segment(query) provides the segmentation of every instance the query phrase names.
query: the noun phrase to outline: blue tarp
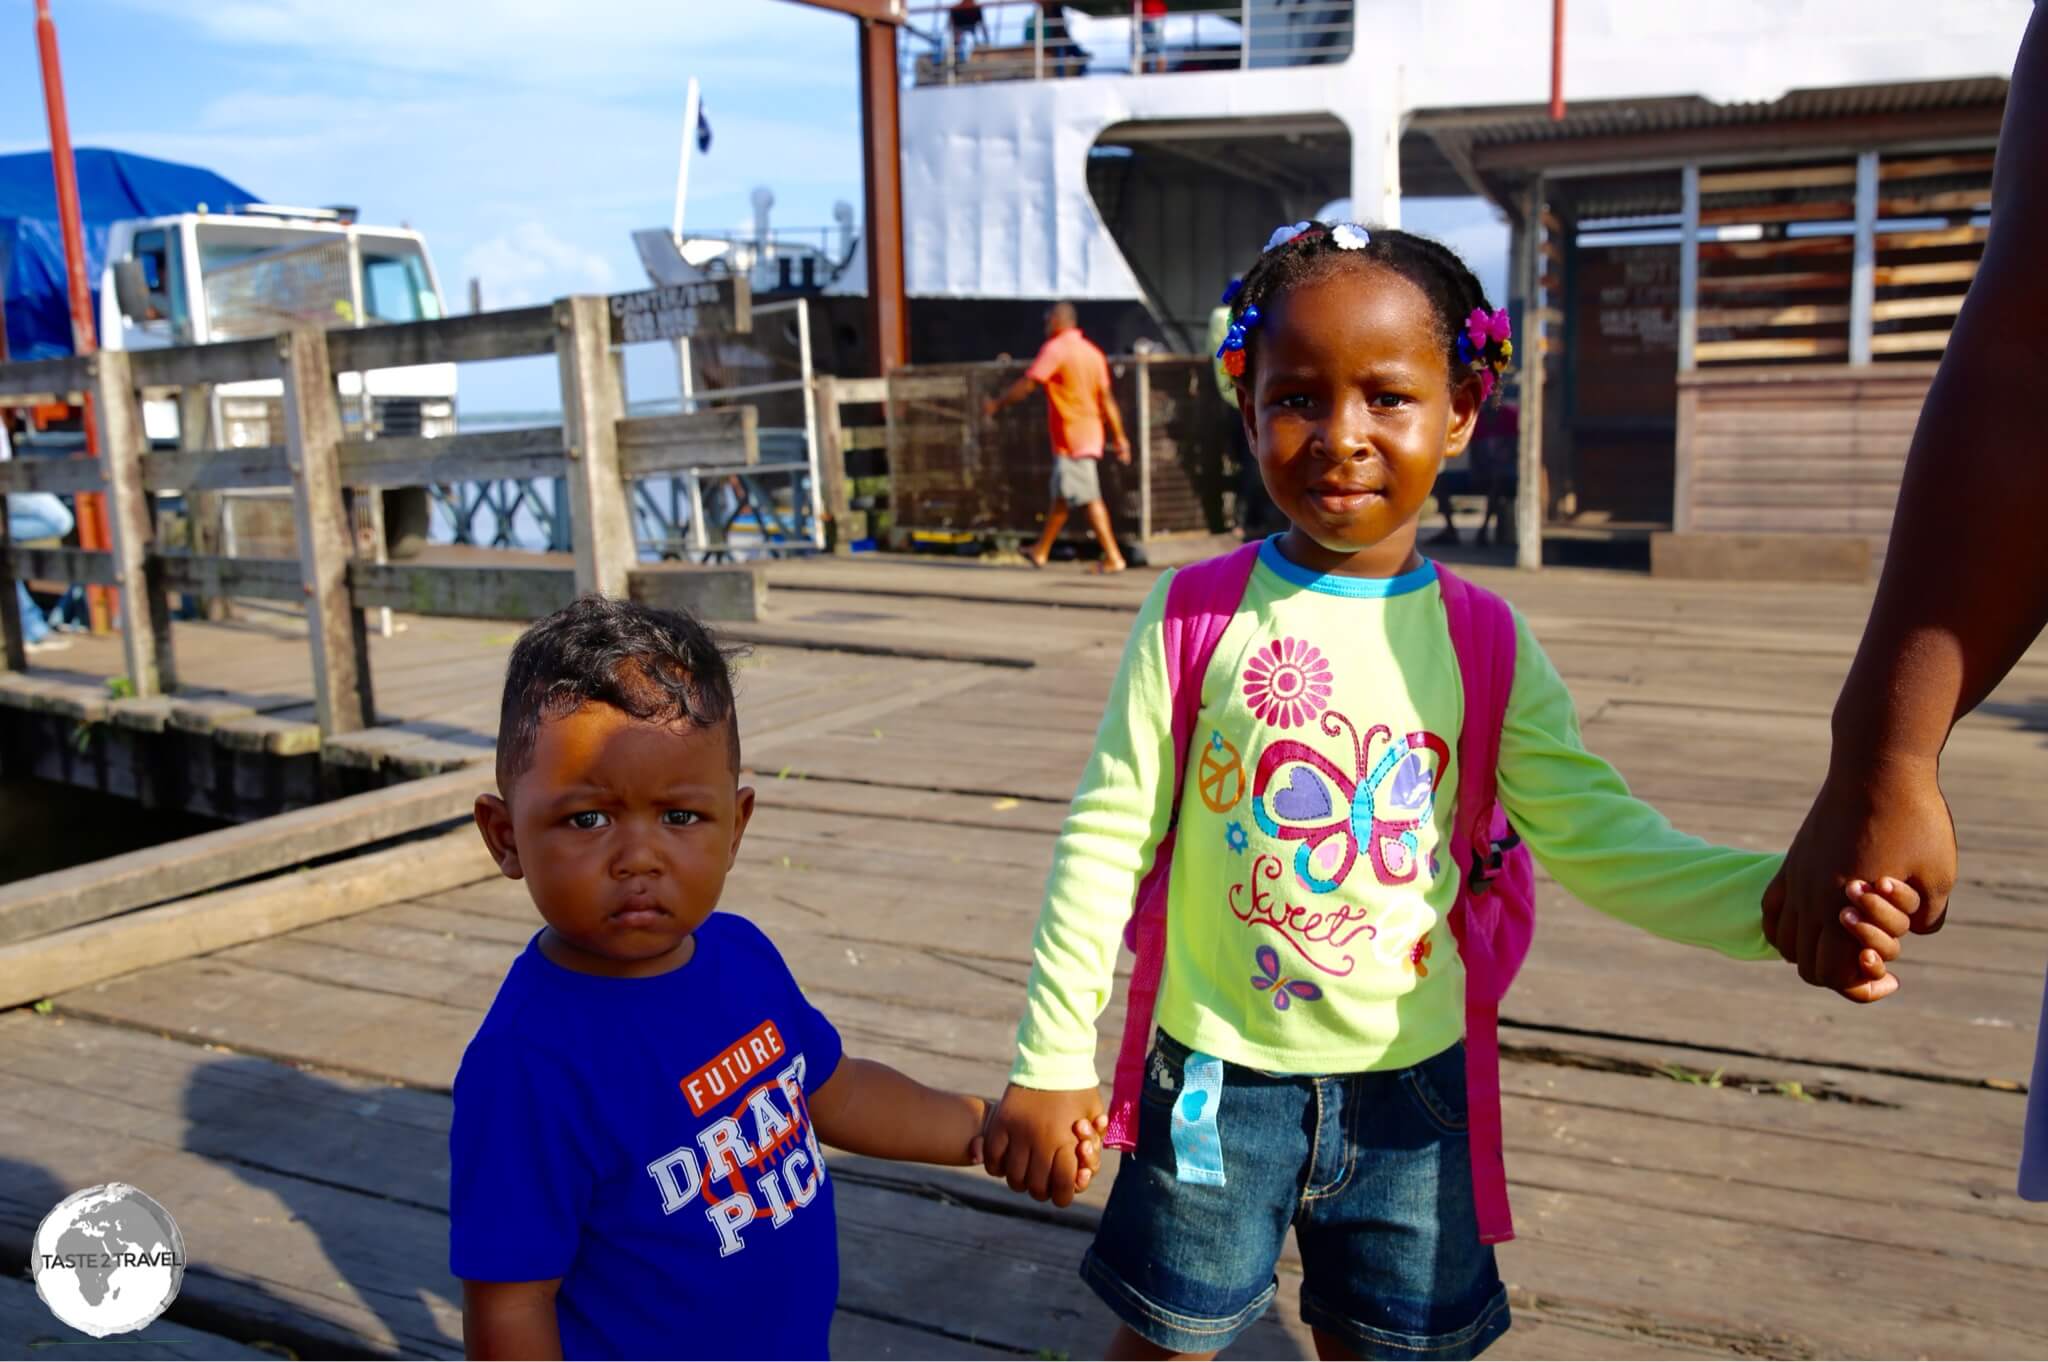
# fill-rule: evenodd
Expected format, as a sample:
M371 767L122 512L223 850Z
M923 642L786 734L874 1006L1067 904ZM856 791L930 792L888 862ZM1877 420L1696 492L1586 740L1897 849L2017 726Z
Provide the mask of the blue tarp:
M50 154L42 152L0 156L0 287L9 357L17 361L70 355L72 339L63 247ZM74 152L91 286L96 292L104 265L109 225L115 221L191 212L203 204L217 211L256 200L249 192L206 169L103 149L79 149Z

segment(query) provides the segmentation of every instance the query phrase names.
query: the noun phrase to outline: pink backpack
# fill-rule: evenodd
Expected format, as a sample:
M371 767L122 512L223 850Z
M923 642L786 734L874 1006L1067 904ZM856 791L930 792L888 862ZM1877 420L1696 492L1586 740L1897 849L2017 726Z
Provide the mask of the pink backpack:
M1499 1243L1514 1237L1504 1169L1497 1028L1499 1004L1526 956L1533 935L1535 899L1533 861L1497 805L1496 782L1500 740L1515 666L1516 636L1511 610L1498 596L1470 584L1439 565L1437 571L1464 690L1467 714L1457 744L1460 796L1449 850L1454 866L1467 867L1449 920L1466 973L1466 1033L1469 1134L1477 1216L1482 1242ZM1178 570L1169 588L1162 622L1175 754L1174 817L1140 886L1124 939L1136 956L1113 1084L1106 1143L1127 1151L1135 1147L1139 1095L1162 968L1169 880L1187 752L1201 705L1201 685L1216 648L1241 602L1261 546L1254 541L1228 554Z

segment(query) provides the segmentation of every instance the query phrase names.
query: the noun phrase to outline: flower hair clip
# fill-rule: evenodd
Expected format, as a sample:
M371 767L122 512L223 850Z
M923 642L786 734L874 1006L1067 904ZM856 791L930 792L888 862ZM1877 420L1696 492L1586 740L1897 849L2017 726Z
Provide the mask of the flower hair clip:
M1506 343L1510 341L1512 324L1509 312L1506 308L1497 309L1490 316L1483 307L1473 309L1467 319L1465 332L1474 351L1483 351L1489 340Z
M1370 233L1364 228L1355 223L1346 222L1335 226L1330 234L1334 243L1340 250L1355 250L1362 249L1370 243Z
M1244 344L1248 331L1259 324L1261 317L1259 306L1255 304L1247 307L1239 318L1231 323L1224 339L1216 353L1216 358L1221 362L1226 373L1233 378L1241 377L1245 366Z
M1268 253L1285 245L1309 230L1315 225L1312 221L1304 220L1295 223L1278 227L1271 233L1262 253Z
M1513 355L1512 320L1509 311L1503 307L1490 313L1483 307L1477 307L1469 314L1464 329L1457 338L1457 353L1461 361L1473 367L1481 385L1483 401L1491 398L1501 373L1505 371Z

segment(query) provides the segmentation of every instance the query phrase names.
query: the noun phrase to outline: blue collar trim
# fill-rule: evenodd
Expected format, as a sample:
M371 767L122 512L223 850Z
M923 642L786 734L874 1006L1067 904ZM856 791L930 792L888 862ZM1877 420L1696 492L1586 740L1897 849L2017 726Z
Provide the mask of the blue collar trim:
M1259 563L1291 586L1330 595L1354 598L1388 598L1418 591L1438 581L1434 562L1425 558L1418 568L1393 578L1370 578L1321 573L1293 562L1279 551L1277 534L1263 541L1259 553Z

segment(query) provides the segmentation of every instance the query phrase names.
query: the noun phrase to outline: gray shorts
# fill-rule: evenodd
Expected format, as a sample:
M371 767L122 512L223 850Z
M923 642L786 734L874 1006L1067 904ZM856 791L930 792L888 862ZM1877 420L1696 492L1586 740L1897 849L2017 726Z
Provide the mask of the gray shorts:
M1099 472L1100 458L1055 457L1050 486L1050 494L1054 501L1063 500L1074 508L1083 508L1101 499Z

